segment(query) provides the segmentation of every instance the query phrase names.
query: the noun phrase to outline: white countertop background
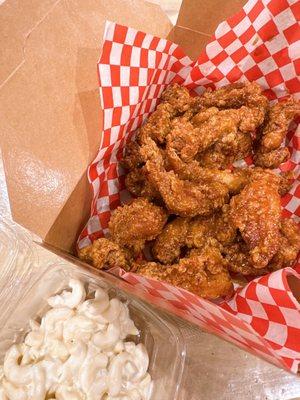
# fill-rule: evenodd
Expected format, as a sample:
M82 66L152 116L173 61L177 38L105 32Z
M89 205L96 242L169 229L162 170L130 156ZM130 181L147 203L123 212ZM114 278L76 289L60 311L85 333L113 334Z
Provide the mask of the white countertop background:
M179 400L293 400L300 399L300 378L281 370L210 334L204 333L197 328L183 321L177 320L187 343L187 361ZM0 152L0 218L11 218L1 155ZM159 4L168 15L175 24L181 0L152 0ZM56 256L33 243L36 252L40 254L40 262L49 262L56 259ZM6 0L0 0L0 4Z

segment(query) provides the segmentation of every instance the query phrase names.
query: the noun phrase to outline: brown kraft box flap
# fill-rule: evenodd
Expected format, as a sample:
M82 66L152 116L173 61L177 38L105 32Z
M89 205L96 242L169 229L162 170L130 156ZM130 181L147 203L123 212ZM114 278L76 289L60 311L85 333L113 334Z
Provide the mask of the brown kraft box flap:
M0 141L5 168L12 213L15 220L38 235L48 243L70 252L77 237L88 217L91 203L91 194L86 175L87 167L97 153L102 125L97 76L97 66L105 21L110 20L163 37L167 37L183 46L186 52L195 57L206 43L219 22L241 6L242 0L230 0L224 4L217 0L202 1L200 8L198 0L185 0L182 5L177 25L173 28L170 22L159 6L139 0L88 0L83 2L79 0L47 0L41 3L37 0L7 0L0 8L1 43L0 90L0 104L1 110Z
M176 25L173 32L172 40L184 48L185 52L194 60L200 53L203 48L208 42L215 31L218 24L241 9L241 8L246 2L246 0L230 0L226 1L218 0L208 0L204 1L196 0L183 0Z
M112 20L165 38L173 26L159 6L138 0L129 1L123 0L86 0L57 1L49 0L42 2L35 0L8 0L0 7L1 35L0 100L1 114L0 141L5 168L12 213L15 220L41 237L47 242L62 249L70 251L77 236L88 216L91 202L91 197L86 175L86 168L96 154L99 146L102 124L99 103L97 68L105 20Z

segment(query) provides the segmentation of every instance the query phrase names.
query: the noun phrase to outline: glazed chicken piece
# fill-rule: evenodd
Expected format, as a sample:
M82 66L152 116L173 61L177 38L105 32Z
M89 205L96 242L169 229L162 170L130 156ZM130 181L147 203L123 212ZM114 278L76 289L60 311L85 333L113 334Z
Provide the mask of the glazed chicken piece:
M181 255L181 251L184 247L193 248L201 248L208 244L211 244L218 247L218 245L227 245L233 242L236 236L236 229L232 224L229 217L229 205L224 205L221 211L209 217L196 217L191 219L185 218L177 218L167 224L164 228L161 234L157 237L153 246L152 251L154 258L164 264L170 264L177 260Z
M139 198L134 200L130 203L119 207L113 212L109 224L109 228L112 240L121 246L131 249L136 253L138 253L143 249L145 242L156 238L161 232L167 220L167 215L164 209L151 203L150 201L144 198Z
M265 124L260 134L258 141L257 150L254 157L254 161L256 165L267 168L276 168L290 157L287 147L280 147L287 134L289 126L295 117L300 115L300 102L292 99L278 103L271 107L268 113Z
M210 183L215 182L226 186L229 192L233 194L239 193L241 189L245 186L248 181L248 173L245 169L225 170L219 170L217 167L211 168L202 167L196 159L189 162L185 162L181 159L173 148L169 147L167 143L167 147L165 152L168 163L180 179L187 180L197 183Z
M136 272L142 275L169 283L187 290L201 297L212 299L233 294L233 286L228 272L225 266L225 262L219 250L213 247L205 247L204 249L192 252L189 256L180 260L178 264L168 265L164 266L154 262L147 262L136 266Z
M160 199L160 194L155 188L146 178L143 168L138 168L129 172L125 177L125 185L130 193L137 197L144 197L150 200Z
M140 153L140 147L136 141L132 141L128 143L127 142L125 149L125 154L121 162L122 166L130 171L135 170L138 168L142 167L144 165L144 161Z
M234 273L238 273L245 276L253 275L254 276L265 275L270 271L266 268L262 268L258 269L252 266L250 259L249 249L246 243L241 239L226 246L222 249L222 253L226 260L228 264L227 265L228 270Z
M183 218L178 217L166 225L163 230L160 234L156 239L154 244L152 248L152 253L155 259L159 261L164 264L170 264L180 257L181 249L185 244L189 226L189 219Z
M220 111L214 107L200 112L190 121L188 121L184 118L175 118L171 124L171 130L167 137L167 144L168 148L173 149L183 161L187 162L194 159L197 154L198 153L205 150L219 140L236 131L240 121L239 110L226 110Z
M254 82L249 83L238 83L225 86L214 91L206 90L199 99L199 102L202 107L216 107L222 109L234 108L244 110L245 113L242 124L240 126L240 130L244 132L252 132L263 123L268 105L268 100L262 93L260 86Z
M200 166L210 168L226 169L236 161L243 159L248 156L252 155L253 149L253 142L251 136L247 133L242 132L238 130L237 132L233 132L207 149L203 152L199 153L196 158Z
M230 215L230 210L229 205L224 205L221 211L215 214L210 217L196 217L190 221L189 225L189 229L186 238L186 245L190 248L201 248L207 243L208 239L212 238L222 245L227 245L233 242L236 236L236 229L231 220Z
M169 85L163 92L161 97L162 101L167 103L171 105L176 111L176 113L182 113L188 110L193 102L193 98L190 96L189 92L185 87L181 86L178 84L172 84L174 85Z
M132 257L129 251L125 249L123 249L117 244L105 238L101 238L94 241L91 245L79 250L78 255L80 259L89 263L95 267L99 269L107 269L115 267L119 267L129 271L130 267L130 264Z
M232 158L228 161L233 161L251 153L252 147L252 140L250 134L241 130L247 115L247 108L239 109L218 110L216 107L212 107L201 111L194 116L192 120L186 120L184 116L172 120L170 133L167 136L167 150L175 152L180 159L185 162L190 162L197 156L197 160L201 161L201 155L207 151L213 146L214 150L222 153L226 156Z
M279 191L279 178L274 174L270 172L259 172L252 174L250 182L247 184L240 194L233 197L230 203L230 216L235 226L240 232L244 240L249 247L250 251L250 262L256 269L265 268L271 259L278 251L280 234L279 232L281 211Z
M164 171L159 171L154 163L147 164L148 178L152 184L156 186L166 205L169 212L183 217L192 217L198 215L208 215L220 208L228 201L228 190L225 186L217 182L207 183L196 183L186 180L182 180L172 171L168 172Z
M197 215L208 215L213 211L222 207L223 204L228 201L228 190L226 186L217 182L205 183L198 184L190 181L181 179L172 171L166 171L163 165L163 160L157 147L152 140L148 140L148 144L142 147L141 152L147 161L145 167L147 173L147 177L150 182L159 192L169 212L184 217L191 217Z
M282 268L291 266L295 261L300 250L300 232L299 227L296 222L291 219L285 219L287 218L281 220L281 224L280 231L281 235L278 252L275 255L268 266L269 270L277 270Z
M171 122L172 118L176 115L176 112L172 105L168 103L162 103L157 106L155 111L153 112L142 126L137 134L137 142L141 145L149 138L153 139L157 144L163 144L168 134L171 130Z
M222 248L222 253L227 261L228 263L228 268L230 271L244 275L252 275L254 276L263 275L282 268L291 266L295 261L300 250L300 233L298 225L292 219L281 219L280 227L279 248L277 252L273 257L267 266L267 267L260 269L255 268L251 263L249 255L249 248L245 242L240 238L235 242L228 245Z
M171 130L171 120L177 115L184 112L188 109L192 99L187 89L177 84L175 84L167 87L167 88L162 94L161 98L162 102L157 107L155 111L150 116L145 123L140 129L137 135L137 140L140 145L144 144L147 138L151 138L158 144L163 144L168 134Z
M271 169L279 167L282 163L286 162L290 157L290 153L287 147L283 147L267 152L257 151L254 156L254 161L255 165L267 168L271 168Z
M280 180L279 185L279 192L280 196L283 196L288 193L291 189L295 178L294 173L293 171L289 171L285 172L281 172L281 173L279 176Z

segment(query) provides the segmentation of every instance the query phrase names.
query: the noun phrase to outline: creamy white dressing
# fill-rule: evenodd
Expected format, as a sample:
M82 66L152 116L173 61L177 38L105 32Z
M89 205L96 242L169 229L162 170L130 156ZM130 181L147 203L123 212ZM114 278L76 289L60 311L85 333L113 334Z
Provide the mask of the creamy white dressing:
M86 293L83 283L72 278L69 283L71 291L65 290L61 294L49 298L48 303L52 308L42 317L40 325L37 321L30 321L30 330L26 336L23 343L13 345L6 353L3 365L0 369L0 400L43 400L47 399L68 400L149 400L151 395L152 381L148 372L149 358L144 345L124 341L128 335L137 335L138 331L130 317L127 305L116 298L109 299L108 295L102 288L96 291L93 299L86 299Z

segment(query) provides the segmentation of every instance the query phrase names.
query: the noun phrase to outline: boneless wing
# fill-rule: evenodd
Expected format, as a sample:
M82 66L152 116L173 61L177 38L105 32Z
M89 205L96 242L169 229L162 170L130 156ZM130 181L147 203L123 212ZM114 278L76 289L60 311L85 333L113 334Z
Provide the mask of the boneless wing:
M167 215L164 209L158 206L153 204L148 200L144 198L139 198L134 200L129 204L117 208L113 213L109 223L109 227L112 240L121 246L132 249L136 253L142 250L146 241L153 240L162 230L167 220Z
M180 255L182 246L186 245L185 244L188 232L189 226L189 219L177 217L166 225L163 230L160 234L156 239L152 249L153 256L158 260L164 264L170 264L174 262Z
M142 147L141 152L147 161L145 167L147 174L147 178L150 182L159 192L169 212L184 217L191 217L197 215L207 215L219 208L228 200L228 190L226 186L217 182L203 183L197 183L180 179L178 175L173 171L166 171L163 164L163 160L158 148L152 139L148 139L147 144Z
M260 133L254 158L254 161L256 165L267 168L275 168L288 159L290 155L287 147L280 147L287 134L288 130L290 124L296 116L300 115L300 103L292 98L291 99L277 103L270 107L264 126Z
M219 250L213 247L206 247L203 249L193 251L189 256L182 259L176 264L168 265L164 266L154 262L147 262L135 266L136 272L145 276L166 282L182 288L194 293L199 296L213 299L218 297L231 295L233 291L233 286L228 272L225 266L225 262Z
M236 227L240 232L244 240L249 247L250 251L250 262L257 269L266 267L269 262L278 250L280 234L279 232L281 211L279 189L279 180L274 173L263 173L253 174L252 178L239 195L232 197L230 204L230 215L233 222Z
M131 255L129 251L120 247L119 245L106 238L101 238L94 241L91 245L79 250L78 254L79 258L85 261L91 263L95 267L99 269L107 269L115 267L119 267L128 270L130 269Z
M206 90L199 98L199 103L204 107L217 107L221 109L229 109L233 108L242 110L244 106L245 113L245 117L240 128L243 131L251 132L263 123L268 105L268 100L262 93L261 87L255 82L249 83L237 83L222 87L214 91Z
M285 219L287 218L281 220L280 233L281 234L278 251L272 259L268 267L271 270L277 270L282 268L291 266L295 261L300 250L300 232L299 227L296 222L291 219Z

